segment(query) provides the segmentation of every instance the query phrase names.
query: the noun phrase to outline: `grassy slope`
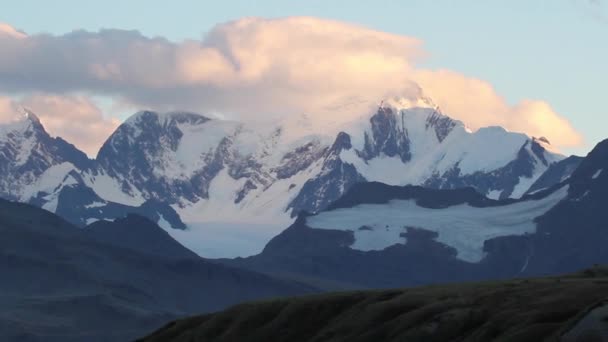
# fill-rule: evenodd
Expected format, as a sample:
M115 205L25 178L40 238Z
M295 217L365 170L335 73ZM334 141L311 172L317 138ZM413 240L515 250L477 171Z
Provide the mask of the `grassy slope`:
M309 296L239 305L222 312L180 320L169 324L141 341L147 342L166 341L291 341L517 341L533 341L552 340L596 303L608 297L608 273L606 269L595 268L576 275L560 277L437 286L394 290L354 292Z

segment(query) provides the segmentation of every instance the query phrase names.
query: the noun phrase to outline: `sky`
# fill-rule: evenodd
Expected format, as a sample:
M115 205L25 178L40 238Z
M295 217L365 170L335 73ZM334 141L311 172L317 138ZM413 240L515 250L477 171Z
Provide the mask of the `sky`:
M275 1L150 1L130 0L80 1L58 0L47 6L32 0L11 1L1 0L0 27L0 80L0 117L17 103L35 110L51 133L68 137L92 156L103 140L125 117L141 107L162 110L184 109L252 120L302 112L316 112L325 117L327 108L348 108L349 113L337 111L331 115L348 120L352 108L345 102L365 103L386 95L410 94L418 89L432 98L444 112L475 128L494 124L536 136L545 135L565 153L583 154L608 135L608 111L602 102L608 71L608 5L603 0L449 1L343 1L339 0Z

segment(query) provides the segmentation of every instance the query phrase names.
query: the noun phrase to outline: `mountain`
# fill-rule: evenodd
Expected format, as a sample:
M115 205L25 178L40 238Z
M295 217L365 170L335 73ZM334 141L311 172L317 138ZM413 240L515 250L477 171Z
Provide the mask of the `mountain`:
M102 243L119 247L131 249L144 254L148 254L165 258L184 259L200 259L195 253L189 250L176 241L163 229L145 217L129 213L126 217L117 219L112 222L103 220L95 222L88 226L84 230L85 234L93 239Z
M600 267L576 274L551 278L521 279L497 282L457 284L416 288L327 294L238 305L222 312L177 320L139 340L143 342L254 341L287 341L291 342L318 341L352 342L383 341L503 341L605 341L608 324L605 319L608 308L605 295L608 290L608 272Z
M37 187L36 183L48 169L64 164L69 164L73 167L82 170L87 170L94 164L86 155L75 147L59 137L53 138L45 131L37 116L30 111L24 109L21 120L16 121L0 126L0 196L7 199L18 200L32 195L32 187Z
M169 237L165 231L143 217L132 215L114 222L98 222L84 229L75 226L51 213L29 205L0 200L0 270L2 277L0 284L0 341L127 341L159 327L166 321L194 313L216 311L246 300L310 293L316 291L311 287L213 263L197 256Z
M608 195L608 140L604 140L597 145L581 163L568 180L569 189L567 199L561 202L537 220L538 224L537 234L533 236L532 244L538 252L530 259L526 270L527 274L544 274L579 268L608 260L608 252L604 246L608 241L608 213L605 209Z
M125 192L135 197L168 199L171 203L186 207L204 202L198 209L217 208L219 200L210 193L216 182L229 192L225 203L238 215L252 215L275 211L274 215L287 211L294 216L302 210L316 212L337 199L353 184L363 181L379 181L395 185L415 184L436 188L456 188L472 186L482 193L497 198L520 197L550 165L564 158L546 150L546 142L494 127L472 132L462 124L428 107L417 107L406 101L387 101L370 117L316 134L307 134L302 138L290 131L289 123L280 123L271 128L252 127L244 124L211 119L191 113L170 113L140 112L121 125L102 147L97 159L103 173L120 181ZM281 197L277 203L263 208L260 202L266 202L268 191ZM246 211L255 207L254 213Z
M178 229L185 229L185 225L174 210L170 206L155 200L144 201L136 206L132 206L103 199L91 188L93 175L97 174L97 163L75 147L59 137L53 138L48 134L35 114L23 108L22 118L16 121L0 126L0 197L7 199L30 203L56 213L76 225L83 226L96 220L112 220L133 212L148 217L156 222L166 222L166 226ZM103 195L112 190L102 179L97 179L97 187Z
M572 175L572 174L578 167L584 158L576 156L572 156L555 163L551 164L549 168L544 172L542 176L537 179L527 191L528 195L537 191L549 188L554 185L562 182Z
M454 189L470 187L493 199L520 198L538 181L547 186L553 185L571 172L574 164L558 169L559 176L543 177L544 173L565 158L553 151L547 140L533 138L496 127L483 128L473 132L462 123L443 114L426 98L407 100L398 98L385 101L371 113L350 122L315 123L305 116L287 117L272 124L235 122L184 112L157 113L152 111L138 112L120 125L102 146L95 160L81 160L66 152L56 155L55 149L46 148L43 160L50 161L37 168L11 169L1 191L4 197L34 204L58 214L75 224L83 226L96 220L111 220L122 217L129 212L137 212L167 228L185 229L187 225L203 222L224 222L248 224L290 224L299 212L319 212L346 193L355 183L375 181L397 186L416 185L438 189ZM12 139L15 148L27 151L51 138ZM5 155L11 165L28 158ZM15 127L3 127L4 136L14 135ZM39 136L49 137L38 122ZM23 174L30 174L26 180L11 181ZM179 234L180 238L187 238L188 234Z
M605 209L608 191L608 140L597 145L568 179L561 183L518 199L491 200L470 188L451 190L436 190L413 186L398 187L379 183L360 183L353 186L344 196L317 214L302 213L293 225L271 240L259 255L223 261L231 265L297 279L306 279L324 288L382 288L447 282L543 275L570 272L599 263L608 263L608 253L604 247L608 241L608 215Z

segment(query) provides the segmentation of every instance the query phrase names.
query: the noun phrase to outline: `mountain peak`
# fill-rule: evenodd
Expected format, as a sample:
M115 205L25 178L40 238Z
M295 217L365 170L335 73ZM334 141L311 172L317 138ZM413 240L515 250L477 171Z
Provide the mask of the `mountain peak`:
M438 121L449 121L453 123L453 125L457 125L466 126L462 122L451 117L443 113L438 105L436 105L432 99L422 95L410 98L402 97L398 97L388 98L381 101L378 108L378 112L388 111L397 114L403 111L407 111L413 115L419 116L427 121L427 128Z
M212 119L197 113L182 111L159 112L146 110L136 112L123 123L133 125L139 125L145 121L157 121L160 125L164 126L172 122L179 123L201 124Z
M0 125L0 132L11 133L18 132L19 135L24 134L29 136L30 134L38 132L46 133L46 132L39 119L37 115L30 110L24 107L18 107L15 114L12 119L5 123Z
M549 140L545 137L541 137L537 138L538 137L533 137L532 140L546 150L555 154L562 154L560 150L556 147L552 145L551 144Z
M392 108L398 110L414 108L423 108L438 109L438 107L430 98L423 96L419 96L410 98L404 97L394 97L383 99L380 103L379 108Z
M394 122L386 127L378 127L377 130L386 131L389 126L395 126L406 136L423 132L424 131L432 131L434 130L438 141L441 142L450 134L455 127L460 126L467 130L466 126L460 121L454 119L442 113L440 109L429 97L419 96L414 98L396 97L382 100L376 112L371 119L372 126L374 125L374 121L378 121L381 117Z
M23 120L29 121L36 124L40 124L40 120L36 114L30 110L25 107L20 107L19 110L23 118Z

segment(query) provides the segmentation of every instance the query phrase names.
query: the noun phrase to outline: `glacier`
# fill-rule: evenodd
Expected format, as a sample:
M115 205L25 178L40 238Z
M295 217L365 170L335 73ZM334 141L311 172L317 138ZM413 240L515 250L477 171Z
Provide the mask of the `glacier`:
M385 204L362 204L349 208L340 208L324 212L306 218L306 225L314 229L344 230L354 232L355 241L349 248L363 251L382 250L393 245L408 243L404 235L408 228L427 230L438 233L436 240L457 250L457 258L472 263L481 261L484 256L484 241L497 237L529 234L537 232L534 219L544 214L569 195L567 184L544 198L521 201L510 204L479 207L463 204L441 208L427 208L417 204L415 200L392 200Z

